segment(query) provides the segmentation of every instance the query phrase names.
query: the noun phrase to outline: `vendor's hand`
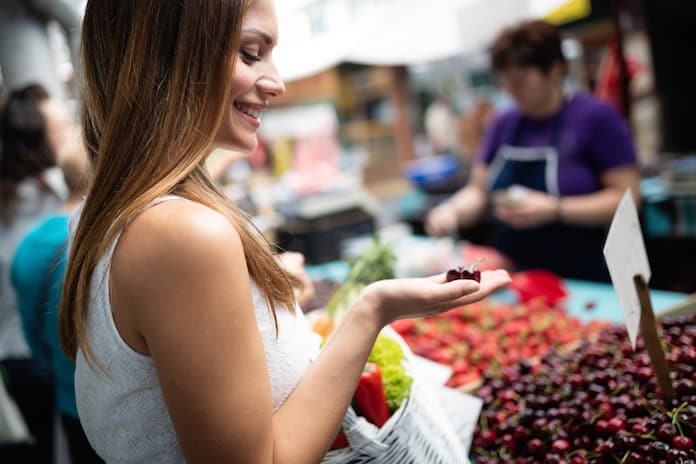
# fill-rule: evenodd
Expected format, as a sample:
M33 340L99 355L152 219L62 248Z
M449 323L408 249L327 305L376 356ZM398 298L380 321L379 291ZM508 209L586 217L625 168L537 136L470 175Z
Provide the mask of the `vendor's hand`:
M508 224L514 228L529 228L552 222L558 219L559 207L559 199L546 193L534 190L527 190L523 199L518 202L512 203L507 202L498 204L494 210L494 216L498 219Z
M427 215L425 223L425 229L428 234L432 236L443 236L449 234L458 227L458 213L455 207L450 202L445 202L432 209Z
M299 304L302 305L311 299L315 294L315 288L305 269L305 261L304 257L301 253L293 252L284 252L276 256L276 257L286 272L299 279L302 285L301 288L296 289L295 296Z
M480 284L473 280L461 279L447 282L445 273L434 276L422 278L382 280L369 285L364 290L362 296L370 305L376 309L382 323L387 324L397 319L430 315L442 312L481 300L510 282L510 277L505 270L482 271Z

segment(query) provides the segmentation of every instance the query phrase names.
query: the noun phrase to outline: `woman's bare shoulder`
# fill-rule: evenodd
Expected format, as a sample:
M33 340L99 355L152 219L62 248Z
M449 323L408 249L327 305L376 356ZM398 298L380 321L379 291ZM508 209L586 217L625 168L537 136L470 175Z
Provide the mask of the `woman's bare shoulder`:
M210 278L215 272L230 271L230 266L240 271L246 269L241 239L234 226L220 213L202 204L182 199L177 199L160 203L145 210L134 219L124 231L114 254L112 266L112 280L124 288L140 293L146 287L152 288L153 284L175 285L186 282L193 283L199 278Z

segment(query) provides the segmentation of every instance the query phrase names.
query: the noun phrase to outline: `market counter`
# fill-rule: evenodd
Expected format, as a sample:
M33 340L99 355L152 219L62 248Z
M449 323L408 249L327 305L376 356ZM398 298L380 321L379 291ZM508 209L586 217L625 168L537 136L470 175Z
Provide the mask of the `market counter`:
M564 305L568 312L583 322L588 322L594 320L603 320L615 323L623 323L624 319L617 295L612 285L608 284L569 279L564 279L569 295ZM307 273L313 281L330 280L340 283L344 281L348 273L349 263L342 261L334 261L323 264L307 267ZM651 294L651 300L654 311L657 315L681 303L687 298L686 294L652 289ZM511 291L505 290L491 297L493 299L498 301L513 302L515 297Z

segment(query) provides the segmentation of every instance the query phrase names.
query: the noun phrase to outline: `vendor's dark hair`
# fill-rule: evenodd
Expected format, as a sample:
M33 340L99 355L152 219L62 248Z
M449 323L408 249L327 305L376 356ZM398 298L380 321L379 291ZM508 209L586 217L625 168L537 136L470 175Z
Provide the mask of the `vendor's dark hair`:
M49 94L43 87L37 84L31 84L11 92L0 110L0 219L9 222L10 218L9 208L16 196L17 188L22 181L31 177L35 177L43 184L40 176L47 169L56 165L56 154L48 139L47 126L46 120L40 107L41 103L49 99Z
M562 51L560 31L549 23L539 20L533 20L523 22L503 30L494 41L490 53L492 66L495 71L503 71L511 66L524 67L534 67L546 73L557 63L565 64L565 58Z

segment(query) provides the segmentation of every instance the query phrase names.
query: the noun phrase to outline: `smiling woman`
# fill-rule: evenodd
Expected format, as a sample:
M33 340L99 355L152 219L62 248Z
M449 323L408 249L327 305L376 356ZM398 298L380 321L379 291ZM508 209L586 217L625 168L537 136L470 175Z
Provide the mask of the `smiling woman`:
M380 281L366 287L349 309L343 323L320 353L294 298L302 281L285 270L247 216L218 190L203 167L210 149L221 146L244 153L254 150L264 109L285 90L271 57L279 36L272 0L182 0L175 2L147 2L135 0L88 0L83 29L84 96L83 127L94 169L94 180L81 210L72 219L70 253L59 317L61 341L66 352L76 359L75 383L79 415L91 444L107 462L146 463L184 462L305 463L322 461L340 426L377 333L390 321L418 314L439 312L481 299L510 280L502 270L483 273L481 283L446 282L444 275L421 279Z

